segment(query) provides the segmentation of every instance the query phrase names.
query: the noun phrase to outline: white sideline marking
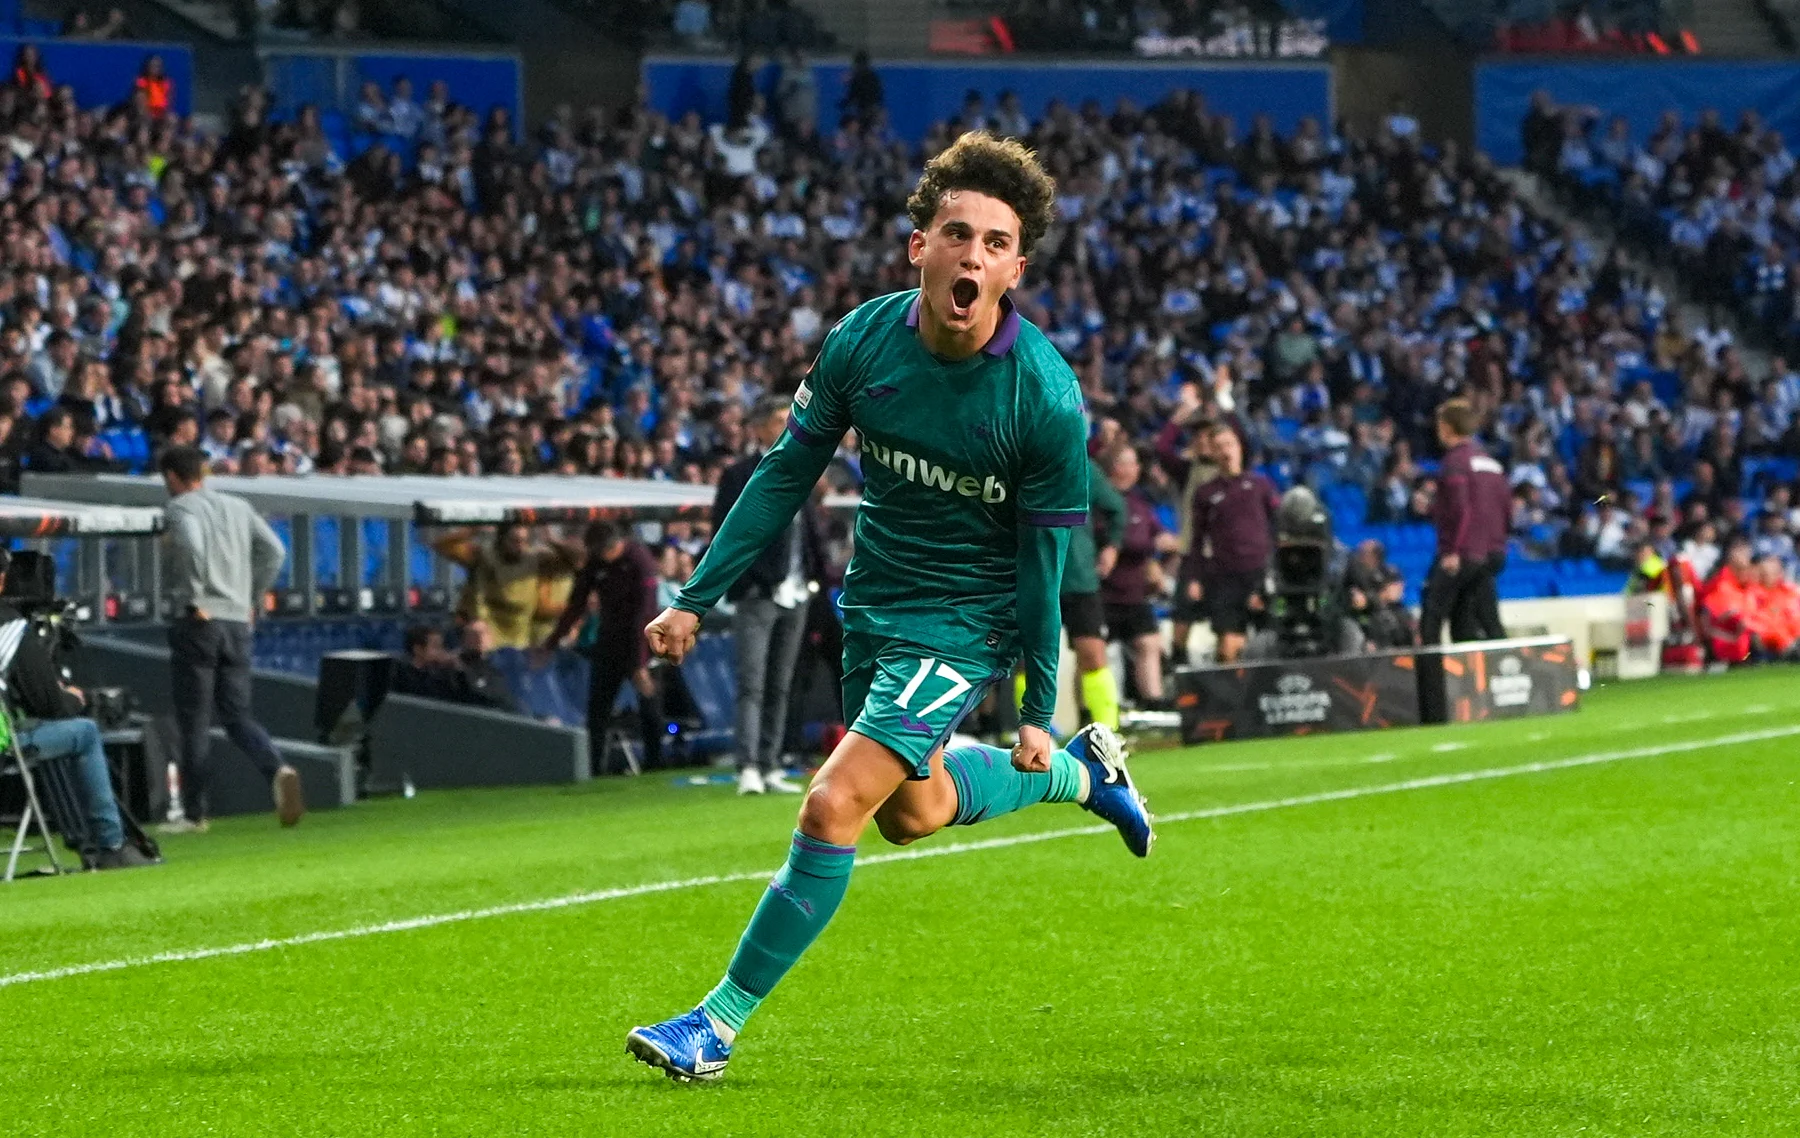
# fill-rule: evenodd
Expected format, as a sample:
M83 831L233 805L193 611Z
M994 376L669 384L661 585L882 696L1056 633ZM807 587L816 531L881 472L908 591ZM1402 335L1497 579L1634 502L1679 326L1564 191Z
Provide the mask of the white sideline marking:
M494 917L575 907L601 902L716 885L767 879L773 870L758 870L650 883L403 919L377 924L227 945L114 959L0 976L0 988L158 964L202 960L424 928ZM1376 785L1345 788L1277 799L1219 806L1158 816L1159 825L1247 814L1533 774L1757 742L1800 735L1800 725L1556 759L1512 766L1447 773ZM911 861L1110 832L1114 828L1104 823L890 852L858 858L860 866Z

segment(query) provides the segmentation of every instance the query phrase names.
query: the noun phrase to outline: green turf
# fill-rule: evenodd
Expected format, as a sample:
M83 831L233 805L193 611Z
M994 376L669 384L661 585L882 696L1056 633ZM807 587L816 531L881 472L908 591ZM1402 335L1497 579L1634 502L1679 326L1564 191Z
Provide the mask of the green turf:
M1328 737L1142 754L1139 781L1163 815L1543 761L1756 734L1760 739L1566 769L1170 823L1143 864L1108 833L861 866L836 922L751 1024L722 1085L681 1088L626 1058L626 1029L689 1007L716 979L762 886L746 880L376 935L0 987L8 1070L0 1082L0 1133L61 1135L1064 1134L1372 1135L1771 1134L1800 1132L1800 733L1792 670L1619 686L1593 694L1579 715L1498 725ZM660 776L560 791L470 792L366 803L282 833L267 819L226 820L209 835L167 840L164 868L0 886L0 975L282 937L622 886L773 868L783 856L795 801L680 787ZM1088 816L1061 805L938 836L916 849L1080 826Z

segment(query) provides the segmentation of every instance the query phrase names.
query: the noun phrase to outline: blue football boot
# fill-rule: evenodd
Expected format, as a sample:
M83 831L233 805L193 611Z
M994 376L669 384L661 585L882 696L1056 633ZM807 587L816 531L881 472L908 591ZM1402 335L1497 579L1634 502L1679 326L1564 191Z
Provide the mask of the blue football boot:
M1115 826L1130 851L1140 858L1147 856L1154 841L1153 817L1144 798L1137 790L1126 767L1127 750L1123 740L1104 724L1092 723L1082 728L1064 748L1087 766L1089 774L1089 796L1083 808Z
M730 1057L731 1046L720 1039L709 1017L702 1008L696 1007L692 1011L655 1025L633 1028L627 1038L627 1051L639 1060L662 1071L677 1081L713 1080L721 1077Z

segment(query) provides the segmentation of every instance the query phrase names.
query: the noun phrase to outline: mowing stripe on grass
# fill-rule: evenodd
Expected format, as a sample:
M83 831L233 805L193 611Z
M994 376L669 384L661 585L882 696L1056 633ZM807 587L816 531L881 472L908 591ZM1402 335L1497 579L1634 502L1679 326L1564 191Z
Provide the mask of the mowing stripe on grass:
M109 972L162 963L185 962L392 933L487 918L576 907L594 903L766 878L774 871L766 869L650 883L396 920L382 923L230 945L160 953L0 976L2 987ZM1206 808L1158 816L1161 825L1269 811L1590 766L1763 741L1800 735L1799 725L1507 766L1447 773L1382 784L1352 787L1275 799ZM1110 832L1113 826L1097 824L875 854L857 859L863 866L924 859Z

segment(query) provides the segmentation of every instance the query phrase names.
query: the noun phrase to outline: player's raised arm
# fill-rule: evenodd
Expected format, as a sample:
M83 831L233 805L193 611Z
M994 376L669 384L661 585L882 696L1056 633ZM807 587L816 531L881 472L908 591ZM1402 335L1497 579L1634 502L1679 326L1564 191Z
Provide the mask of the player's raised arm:
M1020 486L1017 568L1017 609L1026 684L1020 719L1021 725L1049 731L1055 708L1061 632L1059 594L1071 528L1087 524L1090 494L1085 421L1073 404L1039 425L1030 443L1029 465Z
M838 441L849 427L848 403L842 398L845 338L835 332L827 340L815 365L796 394L785 435L764 456L712 539L712 543L670 607L645 629L653 651L678 663L692 645L698 622L794 518L830 462Z

